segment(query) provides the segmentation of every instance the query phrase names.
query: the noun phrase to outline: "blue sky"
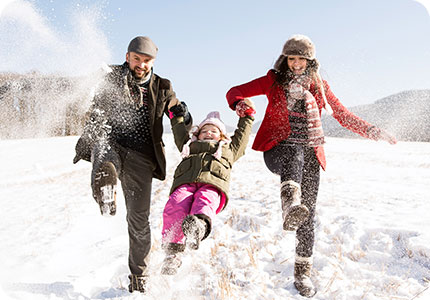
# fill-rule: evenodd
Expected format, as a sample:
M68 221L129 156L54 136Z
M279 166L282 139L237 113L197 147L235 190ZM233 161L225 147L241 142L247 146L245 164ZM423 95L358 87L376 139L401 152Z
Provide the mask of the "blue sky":
M229 88L263 75L270 69L280 53L284 42L292 35L298 33L308 35L316 44L317 58L321 61L323 78L327 79L335 95L347 106L354 106L373 102L383 97L409 89L430 89L430 17L424 6L414 0L362 0L358 1L330 0L281 0L253 1L237 0L199 1L195 0L171 1L126 1L122 0L100 1L21 0L9 1L5 0L0 18L0 71L26 72L32 70L48 73L76 74L89 72L99 67L102 61L111 64L123 64L127 46L130 40L137 35L149 35L159 47L159 54L154 67L156 73L171 80L178 97L187 102L196 119L200 121L210 110L219 110L224 121L233 126L238 118L227 107L225 95ZM257 121L263 117L266 101L265 97L256 97Z

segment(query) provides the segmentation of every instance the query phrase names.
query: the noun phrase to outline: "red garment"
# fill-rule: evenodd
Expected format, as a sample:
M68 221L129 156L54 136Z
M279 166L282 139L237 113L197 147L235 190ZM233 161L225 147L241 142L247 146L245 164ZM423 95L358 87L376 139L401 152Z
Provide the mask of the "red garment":
M228 91L226 97L231 108L234 109L236 103L242 99L265 94L267 96L268 102L264 118L257 133L253 144L252 149L259 151L268 151L283 140L287 139L291 132L288 115L287 102L284 90L280 85L275 82L275 73L270 69L266 75L244 84L233 87ZM370 138L368 131L372 125L350 112L335 96L330 89L328 84L324 79L324 89L327 101L333 110L333 117L344 127L366 138ZM312 83L309 90L316 100L320 114L324 105L324 101L322 95L316 87L314 82ZM326 164L324 150L323 146L314 147L320 166L325 170Z

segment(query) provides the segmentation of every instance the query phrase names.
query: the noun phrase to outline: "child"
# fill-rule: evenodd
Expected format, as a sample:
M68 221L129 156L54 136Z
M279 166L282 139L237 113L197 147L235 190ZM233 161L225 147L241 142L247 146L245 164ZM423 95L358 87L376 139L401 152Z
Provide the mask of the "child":
M175 172L169 199L165 206L163 214L162 245L166 253L161 272L162 274L171 275L176 274L181 264L180 253L184 251L186 245L192 249L198 249L200 242L208 236L211 230L212 220L227 204L231 168L233 163L244 154L252 127L255 112L253 104L250 100L244 99L238 105L236 111L240 117L237 128L231 138L227 136L226 128L221 120L218 112L211 112L199 125L190 138L185 128L183 117L173 115L171 121L175 142L182 155L183 159L177 167Z

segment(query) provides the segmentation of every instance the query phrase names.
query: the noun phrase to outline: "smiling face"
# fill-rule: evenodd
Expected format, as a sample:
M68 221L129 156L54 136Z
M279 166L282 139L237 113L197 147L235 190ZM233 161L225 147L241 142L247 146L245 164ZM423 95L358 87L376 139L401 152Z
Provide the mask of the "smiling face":
M211 124L206 124L200 129L198 137L198 140L212 140L219 141L221 138L221 133L220 129L216 126Z
M126 61L128 62L130 70L132 71L134 76L139 79L144 78L151 70L153 66L154 62L155 59L152 57L147 55L134 52L130 52L126 54Z
M299 56L291 55L287 57L287 63L290 70L296 75L300 75L304 73L307 67L307 59L303 57Z

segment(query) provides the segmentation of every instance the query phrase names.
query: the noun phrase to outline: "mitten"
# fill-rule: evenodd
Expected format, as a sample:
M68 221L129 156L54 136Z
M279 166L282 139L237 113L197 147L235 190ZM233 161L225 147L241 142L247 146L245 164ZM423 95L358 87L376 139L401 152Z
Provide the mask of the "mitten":
M236 114L240 117L251 116L253 117L254 116L256 112L253 105L252 101L248 100L250 99L245 99L240 101L239 101L236 106Z

